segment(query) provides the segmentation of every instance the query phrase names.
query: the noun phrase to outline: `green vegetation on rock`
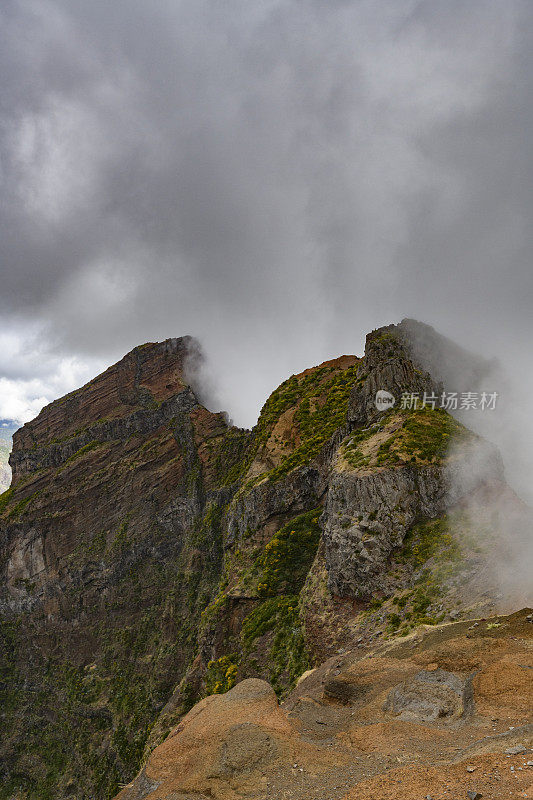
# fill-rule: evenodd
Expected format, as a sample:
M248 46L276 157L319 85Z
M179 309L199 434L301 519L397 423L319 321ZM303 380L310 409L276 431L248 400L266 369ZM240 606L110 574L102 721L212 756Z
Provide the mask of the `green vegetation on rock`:
M410 564L414 567L420 566L431 558L438 557L438 561L457 561L460 557L460 549L456 539L451 535L449 517L444 517L439 519L422 522L412 527L405 537L401 550L396 559L399 563Z
M246 469L250 440L250 431L238 428L231 428L222 435L207 444L210 456L210 463L215 474L215 481L217 486L229 486L238 480Z
M413 462L427 462L432 463L440 461L447 455L450 445L471 436L465 428L443 409L435 409L426 408L407 412L403 425L389 440L381 445L378 451L377 460L377 465L393 464L403 460L409 460Z
M296 517L280 529L272 538L256 561L251 574L257 574L257 591L260 596L267 597L282 594L296 594L302 587L317 550L320 537L319 519L322 509L318 508Z
M225 655L216 660L211 660L208 664L205 679L205 687L207 695L214 694L221 694L230 690L237 683L238 665L238 659L236 655Z
M407 588L400 588L390 597L374 597L369 606L367 613L383 618L387 635L406 635L419 625L435 625L442 621L445 615L441 603L447 583L460 567L463 561L463 556L460 544L454 531L457 527L459 522L457 515L449 515L438 519L421 522L413 526L407 534L401 547L391 562L391 571L395 571L398 566L403 570L403 581Z
M205 681L207 693L219 693L227 691L237 679L250 674L260 674L271 682L279 696L286 694L309 663L299 612L299 595L316 554L320 537L319 520L323 509L317 508L296 516L278 530L256 558L245 578L246 589L257 596L257 606L243 619L240 636L229 636L226 641L227 653L218 659L210 661ZM223 618L229 596L222 590L217 596L202 614L202 629L215 630L218 620ZM232 553L232 569L235 574L235 562L238 558L238 550Z
M0 515L7 511L9 509L7 516L10 519L18 518L30 504L33 501L40 495L39 491L34 492L28 496L19 500L15 505L11 505L15 497L15 487L11 487L0 495Z
M98 441L94 440L80 448L67 459L65 463L70 463L84 455L100 446L103 443Z
M379 421L366 428L355 431L343 446L343 455L353 469L371 466L393 466L406 463L425 464L439 463L449 452L450 446L470 438L472 434L444 410L425 408L408 411L396 411L392 410L381 416ZM396 420L401 424L390 431L389 435L372 454L363 452L361 445L384 430L388 424Z
M243 622L241 636L244 659L250 659L258 642L270 633L270 640L267 644L263 659L267 665L268 678L279 697L284 696L294 685L299 676L309 667L309 659L299 614L299 598L295 595L270 597L256 608Z
M14 495L13 488L9 488L4 492L0 496L0 515L4 512L10 503Z
M277 481L294 469L313 460L336 432L345 422L349 396L357 375L357 364L344 370L340 370L330 366L326 366L299 377L293 376L282 384L270 397L263 408L255 430L255 452L267 442L275 425L283 413L291 408L295 408L292 424L292 439L289 443L293 449L289 455L285 456L277 467L253 480L253 484L265 478L273 482Z
M20 653L27 654L32 630L38 631L42 622L39 613L20 615L15 622L0 623L0 700L5 728L9 732L4 751L14 764L23 752L31 759L32 769L16 773L0 789L0 800L8 800L20 791L27 800L58 800L58 786L71 786L71 795L111 800L123 784L137 772L155 719L173 690L177 678L195 654L200 613L216 589L219 566L216 555L221 546L217 512L210 509L203 519L204 535L211 545L205 569L190 564L188 557L195 531L187 531L183 552L167 550L164 560L151 554L165 545L166 534L154 528L149 549L138 550L142 543L128 516L113 530L99 532L70 556L72 565L90 563L96 557L115 573L113 589L102 600L102 608L84 633L91 645L93 662L80 666L68 658L69 637L60 637L52 653L37 649L21 662ZM211 523L211 536L206 532Z
M350 465L355 469L366 466L370 463L370 458L363 453L360 449L360 444L369 439L377 433L384 420L384 414L380 423L376 423L366 428L354 432L343 446L342 450L344 456Z

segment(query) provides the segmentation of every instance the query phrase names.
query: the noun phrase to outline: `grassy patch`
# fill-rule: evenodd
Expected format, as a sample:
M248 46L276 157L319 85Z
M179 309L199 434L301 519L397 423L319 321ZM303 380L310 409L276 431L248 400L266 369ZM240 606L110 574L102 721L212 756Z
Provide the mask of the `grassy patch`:
M277 481L294 469L314 459L333 435L345 422L349 396L356 377L357 366L353 366L328 378L317 386L311 380L309 386L301 388L307 390L300 402L294 416L295 433L299 443L293 452L283 460L281 464L266 475L269 481ZM306 376L302 381L313 376ZM318 391L318 398L313 397ZM312 403L315 398L319 400Z
M39 496L42 492L38 491L31 494L27 497L20 500L9 509L8 517L11 519L16 518L21 515L29 504ZM10 488L0 495L0 515L4 513L11 505L14 499L14 488Z
M365 454L361 448L361 444L367 441L380 431L386 421L384 414L378 422L368 428L356 431L343 446L343 456L353 469L369 466L392 466L407 462L424 464L439 463L447 454L451 443L466 439L473 435L444 410L427 408L412 411L390 411L387 416L392 415L397 418L400 426L390 434L386 440L381 443L375 454Z
M0 495L0 514L2 514L13 499L13 489L9 488L4 492Z
M242 622L241 641L245 660L252 653L257 642L265 635L271 633L272 637L267 656L269 679L279 697L284 696L294 685L299 676L310 667L298 610L298 597L293 595L268 598Z
M361 443L366 441L376 434L383 423L383 416L379 423L376 423L367 428L356 431L343 446L342 451L344 457L353 468L357 468L367 466L370 462L370 458L364 455L360 448Z
M290 430L283 443L293 451L285 456L277 467L247 482L241 491L245 492L262 480L277 481L296 468L314 459L339 427L345 423L347 407L350 393L356 379L357 364L343 370L330 365L319 368L301 376L292 376L273 392L263 407L258 422L253 431L253 444L246 464L247 468L255 456L268 441L278 420L288 410L294 408L294 414Z
M302 587L318 548L321 530L319 524L321 509L318 508L294 518L284 526L274 535L252 567L252 575L257 577L257 589L260 596L267 597L282 594L297 594Z
M103 443L98 441L94 440L79 449L68 458L65 463L67 464L72 462L76 460L87 453L95 449Z
M430 463L440 462L446 455L451 443L467 437L471 435L466 429L443 409L433 409L425 408L408 412L402 427L380 446L377 455L377 465L392 464L403 461Z
M18 517L23 513L26 508L41 492L35 492L28 497L21 500L13 507L9 513L9 518L14 518Z
M460 557L460 549L457 542L450 532L449 520L446 516L441 519L426 521L412 527L405 537L401 550L396 559L400 563L409 564L415 567L421 566L431 558L438 555L440 561L457 561Z

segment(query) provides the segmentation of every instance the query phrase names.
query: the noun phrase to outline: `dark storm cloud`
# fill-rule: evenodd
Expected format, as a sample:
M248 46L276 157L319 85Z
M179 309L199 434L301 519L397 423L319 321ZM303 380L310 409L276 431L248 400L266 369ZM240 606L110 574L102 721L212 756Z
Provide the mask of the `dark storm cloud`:
M531 151L533 9L528 1L382 0L325 3L290 0L171 0L148 3L137 0L9 0L0 8L1 329L3 396L31 399L30 410L142 341L190 333L201 337L223 402L239 422L251 424L266 394L286 375L341 352L361 352L365 331L407 315L422 318L467 345L508 359L517 375L529 356L530 308L533 293L531 259L532 164Z

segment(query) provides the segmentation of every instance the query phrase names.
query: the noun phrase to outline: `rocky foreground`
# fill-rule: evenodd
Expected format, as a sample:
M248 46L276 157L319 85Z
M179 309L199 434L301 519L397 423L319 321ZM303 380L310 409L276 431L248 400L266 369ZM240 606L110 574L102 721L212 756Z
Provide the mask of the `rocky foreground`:
M305 675L281 706L270 684L257 679L244 680L224 695L211 695L199 702L151 755L139 776L117 796L117 800L218 800L278 798L300 800L341 800L462 800L533 797L533 613L525 609L512 615L420 629L409 637L366 650L353 650L334 657Z
M363 357L345 355L289 377L269 397L252 432L232 426L225 415L207 410L196 387L198 347L189 336L140 346L82 388L54 402L13 435L12 484L0 499L0 800L111 800L150 757L132 796L145 796L159 782L155 797L234 796L303 797L372 797L373 774L395 766L401 790L424 773L401 766L408 755L438 771L439 759L459 758L469 743L523 724L528 702L517 699L530 676L525 643L531 627L522 620L483 623L469 632L470 620L526 606L523 552L500 536L501 527L531 538L531 514L506 484L499 453L442 409L400 407L403 392L439 396L449 352L474 391L486 367L421 324L407 321L369 333ZM484 713L484 681L498 680L516 680L516 698L506 687L504 709ZM443 703L441 715L420 720L420 707L402 707L402 696L427 696ZM393 408L377 408L374 398L380 389L398 398ZM389 692L407 679L415 684L398 695ZM304 672L318 670L294 688Z

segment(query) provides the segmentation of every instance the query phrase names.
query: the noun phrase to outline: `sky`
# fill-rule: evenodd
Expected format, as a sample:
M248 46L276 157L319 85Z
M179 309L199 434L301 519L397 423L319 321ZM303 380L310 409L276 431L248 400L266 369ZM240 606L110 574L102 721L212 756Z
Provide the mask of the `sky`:
M533 3L529 0L151 0L3 0L0 6L0 419L31 419L45 403L77 387L140 343L189 334L201 340L215 392L212 404L227 410L238 425L252 426L267 395L288 375L342 353L362 354L367 331L407 316L421 319L467 347L502 362L506 371L505 386L518 440L532 432L526 398L533 397L531 354L533 163Z

